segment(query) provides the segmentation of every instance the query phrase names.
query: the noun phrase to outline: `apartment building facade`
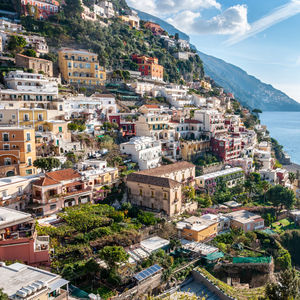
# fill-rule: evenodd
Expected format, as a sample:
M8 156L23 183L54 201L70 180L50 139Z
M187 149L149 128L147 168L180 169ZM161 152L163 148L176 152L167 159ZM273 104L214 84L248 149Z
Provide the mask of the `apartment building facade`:
M103 85L106 80L106 72L104 67L100 66L99 63L97 54L91 53L87 51L83 50L66 49L62 49L58 52L59 58L59 68L62 75L63 80L69 84L72 84L86 86L98 86Z
M33 128L15 127L0 127L0 177L9 177L17 175L23 176L36 174L36 170L32 163L36 160L35 137L35 132Z
M46 19L51 15L57 14L59 12L60 4L58 1L54 0L21 0L21 3L23 11L26 15L36 15L41 19ZM31 9L31 11L28 11L28 5Z
M132 54L132 60L138 64L139 69L138 69L142 76L150 79L159 81L163 81L164 69L164 67L158 64L158 60L159 59L150 57L139 55L134 54L133 56Z

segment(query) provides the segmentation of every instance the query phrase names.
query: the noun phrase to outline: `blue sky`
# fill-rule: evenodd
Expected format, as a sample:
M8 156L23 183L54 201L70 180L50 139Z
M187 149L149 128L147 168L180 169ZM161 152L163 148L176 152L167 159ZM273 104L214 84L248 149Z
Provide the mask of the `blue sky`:
M136 8L155 15L170 22L178 28L190 35L192 43L196 45L199 50L211 55L221 58L242 68L250 74L257 77L266 83L272 84L276 88L280 89L296 100L300 101L300 0L181 0L128 0L128 4Z

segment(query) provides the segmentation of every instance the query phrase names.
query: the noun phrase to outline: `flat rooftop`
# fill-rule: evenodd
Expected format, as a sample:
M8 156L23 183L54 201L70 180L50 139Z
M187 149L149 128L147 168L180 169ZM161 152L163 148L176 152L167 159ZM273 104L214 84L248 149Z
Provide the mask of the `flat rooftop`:
M215 172L203 175L196 177L201 180L205 180L215 178L222 176L229 175L238 172L243 172L243 169L239 167L234 168L226 169L224 170Z
M155 236L151 238L145 240L140 243L142 247L151 252L155 251L169 245L170 242L167 240L159 237L159 236Z
M227 217L234 219L234 220L244 224L246 224L253 221L260 219L262 219L263 218L259 215L254 214L251 212L244 210L239 210L241 211L237 211L226 214L224 215Z
M0 179L0 188L5 186L10 185L27 181L33 180L40 177L37 175L31 175L29 176L15 176L3 178Z
M27 222L33 221L31 214L26 213L8 208L2 207L0 207L0 229L2 229L16 225ZM1 279L0 281L1 283Z
M61 279L59 275L55 274L36 268L19 263L15 263L9 266L0 266L0 286L6 294L11 298L16 292L24 287L28 286L37 281L47 284L50 289L53 283L57 283ZM66 285L69 282L64 281ZM63 284L63 282L60 283Z

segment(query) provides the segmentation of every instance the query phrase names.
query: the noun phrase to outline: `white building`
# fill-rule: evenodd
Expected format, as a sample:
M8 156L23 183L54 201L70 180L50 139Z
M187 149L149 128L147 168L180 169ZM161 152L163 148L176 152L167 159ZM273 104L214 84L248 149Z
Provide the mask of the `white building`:
M120 146L121 153L131 155L132 161L138 163L141 170L149 169L158 167L160 164L162 155L162 151L161 142L158 140L156 140L152 137L148 137L142 136L144 137L137 137L131 138L130 142L122 143Z
M22 32L23 28L21 24L14 23L7 19L3 18L1 18L0 21L0 30L6 31L17 32Z
M4 79L7 86L11 89L22 92L32 92L37 93L41 92L41 93L45 92L53 94L53 96L58 96L58 87L57 80L45 77L44 75L40 74L31 73L27 73L23 71L17 70L19 71L13 71L8 73L8 74Z
M170 104L175 107L178 108L193 104L193 100L191 95L188 95L188 87L184 86L174 85L168 85L168 86L160 88L159 93L164 97L165 97Z
M272 169L274 161L274 159L272 157L271 152L262 150L255 149L254 154L256 158L261 164L261 168L264 169Z
M223 114L216 110L196 110L194 114L194 119L200 121L203 125L203 130L207 132L209 132L214 136L217 134L224 133L227 131L225 127L225 123L224 119Z
M64 100L66 117L68 119L80 116L83 113L92 114L95 118L99 115L104 117L110 114L114 114L117 112L117 108L115 98L115 96L111 94L95 94L90 97L85 96L81 94L74 97L69 97Z
M113 6L112 2L108 1L105 1L101 0L96 3L99 8L96 8L96 9L95 13L100 15L101 16L105 18L113 18L116 14L116 13Z

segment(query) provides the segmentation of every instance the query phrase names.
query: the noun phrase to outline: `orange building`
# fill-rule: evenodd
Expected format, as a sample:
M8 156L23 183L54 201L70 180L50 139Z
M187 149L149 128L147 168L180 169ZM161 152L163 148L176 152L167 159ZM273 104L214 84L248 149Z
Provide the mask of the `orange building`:
M158 60L159 59L150 57L137 55L138 54L134 54L133 56L132 54L132 60L137 63L139 67L139 71L140 71L142 76L155 80L163 81L164 69L164 67L158 64Z
M35 131L33 128L19 127L0 127L0 177L6 177L18 175L23 176L35 174L36 170L32 163L36 160Z

